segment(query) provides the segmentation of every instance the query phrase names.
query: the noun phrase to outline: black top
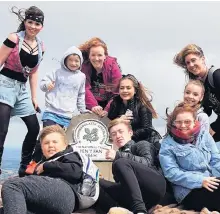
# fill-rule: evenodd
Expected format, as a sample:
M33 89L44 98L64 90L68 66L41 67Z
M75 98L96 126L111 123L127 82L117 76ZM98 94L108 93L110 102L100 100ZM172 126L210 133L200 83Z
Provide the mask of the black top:
M220 69L218 69L213 72L213 75L214 89L210 84L208 79L208 75L204 83L205 89L205 93L203 103L204 111L210 116L212 112L212 110L218 115L220 115Z
M146 141L143 141L135 142L132 140L131 140L122 147L116 152L116 155L114 161L118 160L119 158L123 158L131 160L145 165L156 170L162 174L158 159L158 149L152 144ZM114 178L117 183L118 179L117 178L114 174ZM114 163L113 166L114 168Z
M131 122L131 125L133 130L133 134L132 139L135 141L146 140L150 142L151 143L157 143L161 138L160 134L153 128L152 123L152 114L149 109L144 106L135 95L134 98L128 101L127 105L124 104L119 94L118 96L114 97L109 110L108 114L108 118L111 120L117 118L126 113L127 109L131 110L133 114L133 118Z
M31 52L29 53L28 53L22 49L21 50L19 54L21 63L23 67L28 66L26 67L33 68L37 65L38 61L38 54L34 55L33 54L39 49L36 49L36 47L33 49L26 44L24 42L23 45L24 46ZM22 74L24 73L19 73L11 70L7 68L3 67L2 71L1 69L1 74L2 74L8 77L22 82L26 82L27 80L27 78ZM7 38L3 43L5 45L10 48L14 48L16 45L17 44L13 42Z
M69 146L63 151L55 154L55 155L48 159L42 159L44 172L39 175L43 176L47 176L55 178L60 178L68 183L74 191L78 191L76 190L78 184L81 183L83 174L83 164L81 159L77 153L72 153L65 156L62 156L63 155L68 153L73 152L73 147ZM58 157L61 156L58 160L49 162L47 161Z
M93 66L91 64L92 69L91 76L91 85L93 93L98 93L100 92L98 91L104 87L104 83L103 76L102 72L101 72L97 74L97 72ZM97 101L100 106L104 108L102 109L104 109L108 102L108 100L104 100L106 101Z

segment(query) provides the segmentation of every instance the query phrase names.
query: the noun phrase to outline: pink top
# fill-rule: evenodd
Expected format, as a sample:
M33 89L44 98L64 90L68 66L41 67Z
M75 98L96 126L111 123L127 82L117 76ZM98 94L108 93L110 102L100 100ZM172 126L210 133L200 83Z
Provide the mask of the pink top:
M108 104L106 105L105 110L108 111L110 104L111 101L113 96L118 94L118 88L119 80L120 80L122 76L121 71L117 63L117 59L113 57L109 56L107 56L104 62L103 67L102 73L103 75L103 81L104 87L97 92L96 94L91 85L92 66L90 62L88 61L83 63L81 71L86 75L86 93L85 95L86 107L91 110L93 106L98 106L98 102L96 101L103 101L108 100Z

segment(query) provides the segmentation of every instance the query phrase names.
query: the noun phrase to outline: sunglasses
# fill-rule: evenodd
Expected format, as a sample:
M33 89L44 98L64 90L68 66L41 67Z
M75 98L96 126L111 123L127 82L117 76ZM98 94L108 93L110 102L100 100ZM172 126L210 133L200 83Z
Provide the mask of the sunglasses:
M180 126L184 124L185 126L189 126L195 121L190 120L187 120L177 121L175 119L174 124L176 126Z

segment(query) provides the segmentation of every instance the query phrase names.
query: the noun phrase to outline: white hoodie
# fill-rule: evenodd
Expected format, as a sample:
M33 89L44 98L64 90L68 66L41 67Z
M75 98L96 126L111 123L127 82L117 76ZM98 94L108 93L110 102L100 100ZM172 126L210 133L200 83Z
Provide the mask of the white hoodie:
M71 71L65 66L64 61L66 57L72 54L77 54L80 58L81 64L82 66L83 59L82 54L80 50L74 46L70 47L64 54L61 60L61 67L53 72L49 73L41 80L40 85L41 90L45 92L45 101L46 111L58 114L62 116L67 117L71 119L73 115L74 116L86 111L85 100L85 82L86 78L84 73L79 70ZM55 86L52 90L48 91L48 85L53 82L55 82Z

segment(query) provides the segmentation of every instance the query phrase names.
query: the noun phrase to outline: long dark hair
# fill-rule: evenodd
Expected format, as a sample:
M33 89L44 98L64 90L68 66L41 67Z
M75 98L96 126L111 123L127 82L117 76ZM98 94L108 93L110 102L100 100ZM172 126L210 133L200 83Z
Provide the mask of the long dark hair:
M122 80L128 79L132 81L133 83L134 89L135 87L136 96L144 106L148 109L149 109L152 114L153 118L157 118L157 114L151 103L152 99L152 96L149 91L145 88L143 84L137 80L135 76L131 74L126 74L128 75L122 75L122 78L120 79L119 86L120 88L120 84ZM150 100L149 98L150 96Z
M18 8L14 6L11 8L11 12L15 14L16 15L17 15L19 21L21 22L17 30L17 32L23 31L25 30L25 26L24 24L25 18L27 15L42 16L44 19L44 14L38 7L34 6L29 7L28 9L23 9L25 8L18 9Z

